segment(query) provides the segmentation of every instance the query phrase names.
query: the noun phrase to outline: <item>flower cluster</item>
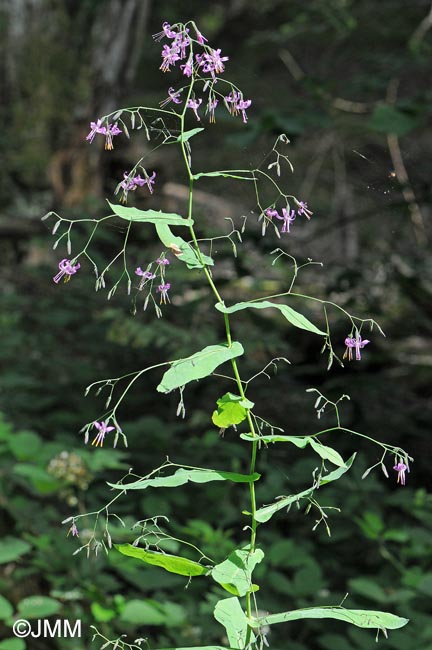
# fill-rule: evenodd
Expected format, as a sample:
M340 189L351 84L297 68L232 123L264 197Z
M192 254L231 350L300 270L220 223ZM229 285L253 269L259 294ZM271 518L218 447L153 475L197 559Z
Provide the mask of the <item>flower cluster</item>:
M347 356L350 362L353 358L353 349L355 349L355 357L357 361L361 361L361 351L366 345L370 343L369 339L364 341L359 333L356 337L347 337L345 340L346 349L343 356L344 360Z
M160 294L160 303L165 304L170 301L168 293L171 287L171 284L165 281L165 272L166 268L170 263L169 259L162 255L155 261L156 265L156 274L151 271L153 263L150 263L144 272L141 267L136 267L135 274L142 278L138 287L139 292L150 282L150 287L149 296L153 285L153 281L159 274L160 282L155 291ZM147 304L147 300L146 298L145 308Z
M297 216L305 215L309 220L313 213L307 208L307 203L296 200L297 209L290 209L290 207L282 208L282 217L279 213L278 210L273 207L267 208L261 215L259 220L263 219L262 234L264 236L269 223L273 223L273 217L283 222L280 230L280 234L290 233L290 228ZM275 225L276 233L279 237L279 233Z
M116 189L116 194L121 187L122 191L122 195L120 199L122 203L127 203L127 196L130 191L134 191L138 187L143 187L145 184L152 195L153 191L153 186L155 182L156 174L155 170L150 177L147 172L144 168L141 168L145 177L143 179L139 173L135 176L132 175L133 172L124 172L124 180L120 182Z
M163 46L161 55L163 60L160 69L164 72L169 72L178 62L185 61L179 67L183 75L189 78L201 79L204 83L204 91L209 89L206 111L209 115L209 122L215 122L215 109L220 101L215 97L214 85L218 80L217 75L221 75L225 69L225 63L230 58L226 56L222 56L221 49L214 49L206 45L207 40L199 31L192 22L196 38L191 38L189 28L181 24L171 25L165 21L162 27L162 31L154 35L154 39L159 41L166 37L172 42ZM244 123L248 122L246 111L252 103L250 99L245 100L241 91L232 89L227 96L217 93L223 98L226 108L232 116L241 114ZM168 97L159 104L163 107L172 102L179 105L182 101L180 96L183 89L176 91L172 86L168 90ZM204 99L193 96L188 98L186 106L193 111L198 121L202 121L197 111ZM202 52L193 54L193 46L194 41L203 48Z
M73 265L71 261L67 259L63 259L58 263L59 272L53 277L53 281L57 284L64 276L64 282L68 282L70 280L70 276L76 273L80 267L79 263Z
M96 134L101 134L105 136L105 150L113 150L113 137L119 135L123 131L118 127L117 122L113 124L107 123L105 127L102 124L102 119L98 119L97 122L90 122L90 131L86 138L91 144L94 139Z

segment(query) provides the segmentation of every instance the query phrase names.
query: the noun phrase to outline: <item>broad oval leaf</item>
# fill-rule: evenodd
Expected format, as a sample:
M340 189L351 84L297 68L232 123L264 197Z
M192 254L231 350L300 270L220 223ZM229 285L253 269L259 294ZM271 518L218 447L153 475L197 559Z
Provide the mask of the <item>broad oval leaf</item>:
M316 488L312 487L297 494L284 497L273 503L256 510L255 517L256 521L263 523L267 521L278 511L287 507L296 502L313 494ZM340 467L321 478L320 486L321 486L336 480L342 476L351 466L356 456L356 452L347 461L344 467Z
M140 210L134 207L128 207L121 205L113 204L108 201L110 207L114 213L121 218L129 221L150 223L153 224L184 226L191 226L195 222L191 219L187 219L175 213L164 213L160 211L150 210Z
M211 375L216 368L227 361L242 355L244 351L242 345L238 342L233 342L231 346L225 345L213 345L209 346L187 358L178 360L173 362L170 368L164 375L161 382L157 387L158 392L167 393L188 383Z
M321 335L326 336L326 333L320 330L303 315L287 305L274 303L266 300L253 302L241 302L229 307L225 306L218 302L215 306L218 311L229 314L242 310L251 308L254 309L262 309L273 308L279 310L284 317L295 327L309 331L309 332Z
M252 584L251 575L257 564L261 562L264 557L264 552L260 549L256 549L252 553L246 549L237 549L229 555L227 559L213 568L211 574L213 579L228 591L238 596L243 596L252 590Z
M217 400L218 409L213 412L212 420L215 425L222 428L227 428L230 426L239 424L246 419L248 410L253 407L253 403L248 400L244 399L240 396L231 393L227 393Z
M327 618L340 620L362 628L377 629L398 629L406 625L410 619L403 618L390 613L377 611L365 610L352 610L341 607L323 607L321 608L309 608L290 611L278 614L274 614L256 619L250 624L255 627L259 627L263 625L269 625L302 619L322 619Z
M197 252L190 244L180 237L173 234L168 224L159 221L156 225L156 231L162 243L168 248L172 250L177 258L185 263L189 269L197 268L201 268L214 265L212 258L202 253L199 256Z
M248 625L248 620L237 597L223 599L217 602L214 611L214 616L216 620L224 626L229 642L231 648L235 648L241 650L245 649ZM252 633L251 641L255 640Z
M30 544L18 538L8 536L1 540L0 541L0 564L1 564L17 560L20 556L28 552L31 548Z
M337 451L330 447L324 445L311 437L310 444L312 447L320 457L324 460L328 460L339 467L346 467L345 463L343 459Z
M128 484L122 483L115 484L107 483L110 487L123 490L140 490L149 488L172 487L176 487L186 484L187 482L202 483L227 480L229 481L243 483L256 481L260 478L260 474L256 473L251 475L207 469L188 469L180 468L173 474L168 476L164 476L148 479L142 479Z
M138 559L148 564L161 567L169 572L190 577L204 575L209 572L209 568L202 565L187 558L151 551L136 547L130 544L119 544L114 546L121 554Z
M60 602L52 598L45 596L32 596L25 598L19 602L17 607L19 616L26 619L48 618L59 611L62 606Z
M9 618L13 613L13 607L9 601L4 597L0 594L0 620L4 620Z

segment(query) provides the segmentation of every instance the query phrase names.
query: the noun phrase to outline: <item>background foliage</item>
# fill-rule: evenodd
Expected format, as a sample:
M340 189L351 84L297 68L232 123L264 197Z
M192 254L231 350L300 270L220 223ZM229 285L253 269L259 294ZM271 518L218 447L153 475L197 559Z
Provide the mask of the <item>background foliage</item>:
M142 474L161 463L168 453L175 462L243 471L247 459L232 430L221 439L210 418L224 387L209 380L186 391L186 420L175 419L176 397L156 394L157 372L135 387L121 413L132 451L87 449L77 432L84 423L98 417L102 402L82 396L89 382L127 372L159 360L192 353L221 337L220 322L198 276L177 276L172 305L158 322L147 312L131 316L130 300L118 292L111 302L93 291L92 270L83 268L70 285L54 286L51 280L60 252L49 252L50 234L38 219L48 208L79 216L98 214L120 178L147 144L136 135L108 154L84 141L89 121L117 105L158 103L170 81L158 72L159 52L149 37L164 21L193 18L230 59L230 77L237 77L253 103L247 128L238 128L221 117L205 134L195 154L196 167L210 169L259 164L281 131L289 135L295 174L286 178L292 193L309 202L315 214L309 225L295 228L282 246L301 260L311 257L325 266L307 268L300 277L301 290L334 300L358 314L377 318L387 338L374 334L361 363L328 371L315 342L286 326L286 320L259 312L236 314L236 329L247 336L247 374L255 374L271 357L284 354L292 362L269 381L261 377L250 394L271 420L291 433L312 433L317 425L308 389L312 384L334 399L348 391L352 400L341 409L345 425L405 447L416 459L406 489L376 472L361 480L364 469L377 461L374 449L364 445L352 471L323 494L320 504L342 506L342 512L331 515L331 537L301 510L279 515L261 538L269 552L256 574L269 579L261 597L269 611L340 602L347 592L349 607L384 608L411 619L410 625L380 642L385 649L430 650L432 639L429 602L432 595L430 478L428 466L431 368L431 272L428 252L431 210L431 38L428 2L323 0L297 1L177 2L22 0L2 4L0 143L1 348L0 505L2 509L0 555L0 637L8 638L11 615L82 618L86 637L93 622L109 637L123 632L152 638L153 647L224 642L211 614L219 589L205 600L198 577L186 590L182 578L132 564L115 552L106 557L71 556L76 546L58 523L70 514L100 507L108 499L106 481L114 482L131 465ZM293 272L282 260L272 266L270 252L282 243L269 234L262 240L249 187L217 184L204 185L198 200L203 235L212 236L249 216L243 242L234 261L228 246L218 247L216 274L228 301L255 297L285 287ZM241 538L237 519L241 487L212 485L130 499L119 512L129 524L116 541L133 541L132 523L156 512L170 517L170 531L196 539L208 555L221 562ZM273 629L269 638L272 648L320 650L368 649L376 646L369 632L316 621ZM301 489L315 462L305 453L270 448L262 453L260 502ZM160 192L138 206L182 212L185 179L168 149L154 158ZM132 257L141 265L158 256L158 244L139 232L132 243ZM116 248L123 233L113 227L97 244L100 260ZM334 345L348 334L336 314L331 314ZM52 648L81 650L76 641L52 640ZM347 456L356 447L347 435L338 448ZM34 639L31 650L46 648L48 641ZM14 650L8 640L0 648Z

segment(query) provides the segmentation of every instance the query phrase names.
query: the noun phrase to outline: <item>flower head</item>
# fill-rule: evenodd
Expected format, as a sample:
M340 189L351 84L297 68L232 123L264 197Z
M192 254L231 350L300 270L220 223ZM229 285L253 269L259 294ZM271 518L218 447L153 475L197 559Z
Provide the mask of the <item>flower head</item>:
M200 60L200 65L202 66L203 72L207 73L210 72L213 78L215 78L215 74L219 74L223 73L225 69L224 62L229 60L229 57L220 57L221 49L213 50L215 49L208 49L208 51L203 54Z
M163 258L159 258L156 260L157 264L162 265L160 266L165 266L170 264L170 262L168 258L164 257Z
M190 78L192 76L193 72L193 59L192 55L190 55L186 63L187 64L184 64L180 65L180 69L182 70L184 75Z
M406 464L400 461L393 467L394 470L398 472L397 481L397 483L399 483L403 486L405 486L405 473L408 468Z
M114 148L113 145L113 137L118 135L122 132L120 128L118 127L117 122L114 124L108 124L108 125L105 131L105 135L106 139L105 144L105 149L107 150L111 150Z
M177 61L181 58L179 53L180 51L178 47L176 46L169 47L168 45L164 45L161 55L163 59L160 69L164 72L170 72L170 66L175 65Z
M66 259L62 259L58 264L59 272L56 276L53 277L53 281L57 284L63 276L65 282L70 281L70 276L76 273L80 267L79 263L73 265L70 260Z
M102 448L106 434L115 429L115 427L111 426L107 426L107 421L98 422L96 421L93 423L98 432L92 442L92 445L99 446L99 444Z
M348 357L348 360L351 361L353 357L352 351L355 347L356 353L356 359L357 361L361 360L361 354L360 350L371 342L368 340L363 340L359 333L358 336L354 338L348 337L345 340L346 349L343 358Z
M172 39L176 37L177 36L177 32L176 32L171 29L171 25L167 22L164 22L162 26L162 31L153 35L153 39L156 41L160 41L161 40L165 37Z
M200 118L197 111L202 102L201 98L197 100L191 99L189 99L187 103L187 107L192 109L198 121L200 121Z
M148 270L144 271L140 268L142 267L138 267L135 271L135 274L142 277L146 280L151 280L155 278L157 276Z
M297 208L297 212L298 216L305 215L307 219L311 219L310 218L313 213L312 211L308 209L307 204L306 202L296 200Z
M246 111L250 106L252 102L251 100L245 100L241 99L236 103L235 107L236 111L240 111L242 115L243 122L247 124L247 116Z
M168 90L168 97L159 104L162 108L169 104L171 102L172 102L176 104L180 104L182 100L180 98L181 91L176 92L174 88L170 87Z
M86 135L86 140L87 140L91 143L97 133L105 135L106 133L106 127L102 125L102 120L98 118L97 122L91 122L90 125L91 130L87 136Z
M209 122L211 123L215 123L215 109L217 106L219 102L219 100L213 96L214 97L209 97L206 110L209 114Z
M163 283L158 286L157 291L157 292L161 294L161 296L160 303L164 303L165 304L171 300L169 300L168 291L169 291L171 287L170 283Z
M75 536L79 537L79 532L75 522L73 522L71 527L70 527L68 532L67 535L68 537L70 534L74 537Z
M282 207L282 212L283 216L281 217L275 210L276 214L274 216L278 219L283 221L282 230L281 228L281 233L290 233L290 226L293 222L295 220L296 216L295 210L290 210Z

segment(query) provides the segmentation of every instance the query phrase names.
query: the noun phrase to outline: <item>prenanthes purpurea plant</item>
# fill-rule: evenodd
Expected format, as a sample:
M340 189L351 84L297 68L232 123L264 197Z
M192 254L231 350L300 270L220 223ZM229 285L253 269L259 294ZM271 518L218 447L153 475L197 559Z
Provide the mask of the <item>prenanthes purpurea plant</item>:
M44 218L57 217L52 233L61 232L54 246L65 240L68 259L61 259L54 281L69 280L80 269L81 261L91 262L96 276L96 290L105 289L108 276L120 263L120 273L107 292L109 300L123 282L129 295L135 291L134 306L142 295L144 311L151 303L159 319L169 304L171 291L182 291L175 279L175 264L184 264L191 273L198 274L215 298L215 308L224 322L225 342L210 341L208 346L183 359L167 360L120 377L96 381L86 391L108 389L105 410L95 422L87 423L82 430L86 443L101 447L109 438L115 447L120 439L127 445L127 436L120 423L118 411L130 388L149 371L158 368L165 371L157 388L160 393L181 392L177 415L185 416L183 392L190 383L214 375L222 364L230 364L233 390L219 397L211 421L222 432L231 427L238 432L239 443L248 446L251 461L244 473L176 464L170 460L143 477L130 472L117 483L109 484L116 494L101 510L67 518L68 533L79 538L81 517L94 517L94 528L89 540L76 550L89 553L115 549L122 554L187 578L201 576L221 586L228 594L215 605L214 616L224 629L220 636L225 647L233 650L260 649L269 645L267 635L271 625L304 619L331 618L384 633L404 626L408 621L389 612L347 609L341 604L264 614L259 607L259 586L253 582L254 568L265 560L265 549L259 545L258 529L280 511L287 511L294 504L318 508L319 516L315 526L322 522L329 533L326 510L317 503L316 492L344 475L354 463L356 453L345 461L337 450L321 441L333 433L347 432L378 445L383 450L380 461L364 473L363 478L378 465L387 477L386 456L393 455L397 481L403 486L411 459L404 450L375 440L362 433L345 428L340 419L339 402L350 397L343 395L334 403L314 387L307 391L315 393L317 417L332 409L335 419L334 426L317 431L314 435L286 435L281 428L263 419L248 396L248 388L255 378L284 358L271 359L264 369L246 381L241 375L239 362L245 351L241 342L233 339L231 326L237 312L244 310L278 310L288 324L316 338L329 356L329 369L334 360L343 365L333 347L327 311L335 308L347 322L344 359L361 361L361 352L370 341L361 337L365 327L381 329L372 319L358 318L329 300L294 292L294 285L301 266L281 248L274 250L274 262L282 256L292 261L294 270L291 285L282 293L227 305L213 277L212 240L199 240L195 228L194 190L201 178L219 177L250 184L257 204L263 237L270 228L282 241L289 237L292 228L306 225L313 214L305 201L285 193L280 185L282 164L293 170L284 149L289 142L284 133L277 138L268 168L195 171L191 144L204 128L204 119L213 124L220 109L246 124L252 101L245 98L241 89L223 77L228 56L213 48L193 23L164 24L161 32L154 37L156 41L164 40L161 71L176 72L180 80L177 87L172 86L158 108L138 106L122 109L93 121L87 139L91 144L96 137L105 137L105 148L112 151L116 137L129 136L129 129L144 129L148 140L156 142L153 150L139 160L117 185L120 203L109 203L111 214L95 219L69 220L51 212ZM198 484L219 481L243 484L248 491L250 504L241 528L247 537L222 563L216 563L188 540L175 540L194 552L196 559L165 553L161 540L170 538L165 517L157 516L138 522L139 534L132 544L113 544L110 528L112 522L122 521L112 510L114 503L125 495L157 487L176 488L189 482ZM299 493L276 497L271 504L259 504L259 449L278 443L312 451L319 458L310 487ZM158 194L157 181L151 158L155 148L176 145L189 181L186 215L126 207L130 193L142 191ZM120 219L125 225L123 246L101 271L89 251L98 230L110 219ZM128 240L132 228L154 228L163 250L157 259L144 261L134 270L128 257ZM293 297L306 303L322 305L324 328L319 327L289 304ZM71 231L77 222L89 224L90 234L84 247L72 256ZM139 648L144 638L129 644L121 637L110 641L95 628L95 637L103 641L102 648ZM235 251L245 229L233 228L227 237ZM190 116L197 120L198 127L185 129ZM205 645L200 650L223 650L223 646ZM274 197L264 201L263 187Z

